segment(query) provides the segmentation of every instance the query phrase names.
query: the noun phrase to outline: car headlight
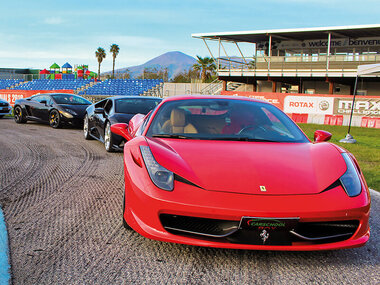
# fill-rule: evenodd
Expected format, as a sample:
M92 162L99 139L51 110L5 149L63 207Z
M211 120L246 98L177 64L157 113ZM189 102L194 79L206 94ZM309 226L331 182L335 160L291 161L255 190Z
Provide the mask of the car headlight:
M144 162L148 171L150 177L153 183L158 187L164 190L171 191L173 190L174 186L174 174L159 164L158 163L155 159L149 147L147 146L140 146L140 148Z
M66 108L65 111L73 115L77 115L77 114L74 110Z
M73 115L66 111L59 111L63 116L70 119L73 118Z
M77 115L77 113L73 110L69 109L65 109L61 111L58 111L63 115L68 118L74 118L72 117Z
M353 197L358 196L361 192L361 188L362 188L358 173L355 166L353 162L347 153L342 153L342 155L345 161L347 168L346 172L340 177L340 180L343 187L348 196Z

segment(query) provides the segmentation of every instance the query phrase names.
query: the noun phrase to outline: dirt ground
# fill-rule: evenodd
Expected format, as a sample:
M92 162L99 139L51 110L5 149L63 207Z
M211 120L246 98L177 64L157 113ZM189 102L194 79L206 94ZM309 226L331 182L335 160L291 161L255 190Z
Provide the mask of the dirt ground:
M355 249L321 252L267 252L205 248L160 242L147 239L133 231L124 229L121 221L123 182L122 153L107 153L100 142L84 140L81 129L53 129L46 125L29 122L23 125L16 124L11 118L0 119L0 204L3 210L8 229L13 284L208 284L304 284L308 283L325 284L380 284L380 194L372 192L371 227L371 238L366 246Z

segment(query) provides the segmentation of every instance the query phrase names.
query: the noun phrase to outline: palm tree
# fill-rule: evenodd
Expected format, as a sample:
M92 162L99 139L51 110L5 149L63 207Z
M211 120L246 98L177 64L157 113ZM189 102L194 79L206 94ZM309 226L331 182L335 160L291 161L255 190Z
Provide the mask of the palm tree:
M99 64L98 69L98 80L100 80L100 67L102 62L105 57L106 59L106 53L104 49L100 47L99 46L95 53L95 55L97 59Z
M203 58L199 56L197 56L197 63L193 65L194 70L200 71L201 73L201 78L202 82L205 82L208 77L215 71L216 67L216 66L213 59L209 57L205 57Z
M120 47L116 44L112 44L110 47L110 52L112 53L113 59L113 63L112 78L114 78L115 61L116 58L119 53Z

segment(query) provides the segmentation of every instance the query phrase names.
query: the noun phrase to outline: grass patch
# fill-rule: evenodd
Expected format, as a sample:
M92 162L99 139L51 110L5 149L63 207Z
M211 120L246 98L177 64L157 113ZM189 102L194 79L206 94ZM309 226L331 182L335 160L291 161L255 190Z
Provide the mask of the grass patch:
M351 144L341 143L338 141L346 136L348 128L347 126L335 126L311 124L298 124L308 137L313 141L315 130L324 130L333 134L331 142L340 146L346 149L354 155L358 161L361 169L364 174L366 180L369 187L380 192L380 179L379 175L380 157L380 130L378 129L351 127L350 134L357 140L357 144Z

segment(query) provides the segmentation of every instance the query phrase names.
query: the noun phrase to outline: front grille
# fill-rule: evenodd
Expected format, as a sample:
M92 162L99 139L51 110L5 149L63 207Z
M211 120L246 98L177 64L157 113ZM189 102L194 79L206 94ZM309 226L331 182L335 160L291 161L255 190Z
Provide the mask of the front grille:
M320 243L340 241L350 238L355 232L359 226L359 222L354 220L349 221L345 221L323 222L312 222L306 223L300 222L295 230L291 232L298 240L311 241L311 242Z
M210 239L214 241L245 244L262 244L257 231L253 231L239 228L240 221L223 220L165 214L160 214L160 220L164 228L169 232L173 234L185 236L190 236L194 238ZM276 244L291 244L295 242L298 244L306 243L307 244L320 244L341 241L349 239L355 232L359 225L358 221L353 220L349 221L315 222L299 222L296 227L288 232L270 232L271 236L276 236Z
M183 233L203 236L221 238L229 235L237 231L239 226L239 221L233 221L201 218L182 216L177 215L161 214L160 217L161 222L164 228L170 232L179 234Z

